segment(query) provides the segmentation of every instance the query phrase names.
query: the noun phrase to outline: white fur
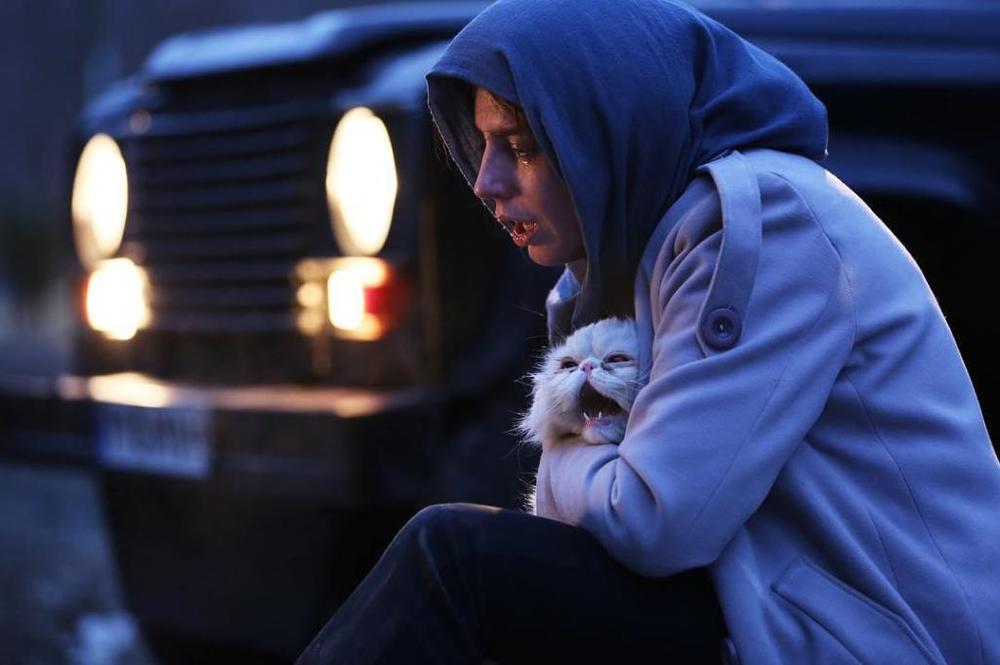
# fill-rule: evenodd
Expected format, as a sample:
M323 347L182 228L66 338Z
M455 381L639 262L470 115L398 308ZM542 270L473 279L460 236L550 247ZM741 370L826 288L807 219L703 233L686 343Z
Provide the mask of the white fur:
M636 354L637 344L634 323L631 319L608 318L578 329L558 346L551 348L532 376L532 406L518 421L517 428L526 442L543 447L565 444L617 444L623 439L629 413L638 390ZM592 388L618 405L621 411L611 414L584 414L579 396L588 380ZM533 487L525 501L527 510L535 514L535 495ZM589 378L584 368L587 363L592 367Z

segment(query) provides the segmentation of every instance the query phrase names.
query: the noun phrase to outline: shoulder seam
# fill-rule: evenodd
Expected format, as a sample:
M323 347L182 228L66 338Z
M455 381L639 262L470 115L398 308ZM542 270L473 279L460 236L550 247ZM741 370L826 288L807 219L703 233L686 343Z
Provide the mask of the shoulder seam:
M857 343L858 329L858 320L856 303L857 299L855 286L851 280L850 274L845 268L841 252L820 221L812 207L794 184L781 174L771 169L758 171L758 175L770 175L782 182L795 196L807 212L814 225L823 235L830 247L837 257L841 272L848 289L853 326L853 333L851 347L852 351Z

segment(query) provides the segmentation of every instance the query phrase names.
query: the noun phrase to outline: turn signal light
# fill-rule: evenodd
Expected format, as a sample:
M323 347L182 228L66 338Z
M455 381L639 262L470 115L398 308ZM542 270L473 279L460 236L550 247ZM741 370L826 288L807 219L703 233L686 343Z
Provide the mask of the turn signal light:
M407 305L407 290L402 279L385 260L372 258L352 257L339 259L302 261L296 271L299 282L296 293L296 299L300 308L297 318L299 330L305 334L314 335L327 331L341 338L368 341L380 340L399 320Z

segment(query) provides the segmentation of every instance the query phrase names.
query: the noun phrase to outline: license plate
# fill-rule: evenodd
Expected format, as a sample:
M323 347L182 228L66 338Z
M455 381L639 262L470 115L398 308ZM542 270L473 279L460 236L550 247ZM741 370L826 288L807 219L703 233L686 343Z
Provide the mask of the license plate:
M100 405L98 413L98 448L101 464L105 467L184 477L203 478L209 474L211 462L211 420L209 411L193 407L152 408L122 405Z

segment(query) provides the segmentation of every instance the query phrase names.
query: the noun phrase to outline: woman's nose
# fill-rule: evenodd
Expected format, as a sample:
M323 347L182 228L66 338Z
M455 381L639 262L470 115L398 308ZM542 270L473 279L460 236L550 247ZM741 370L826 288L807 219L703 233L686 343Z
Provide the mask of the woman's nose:
M499 200L510 198L513 194L513 183L501 159L488 147L484 152L473 190L476 196L482 199Z

